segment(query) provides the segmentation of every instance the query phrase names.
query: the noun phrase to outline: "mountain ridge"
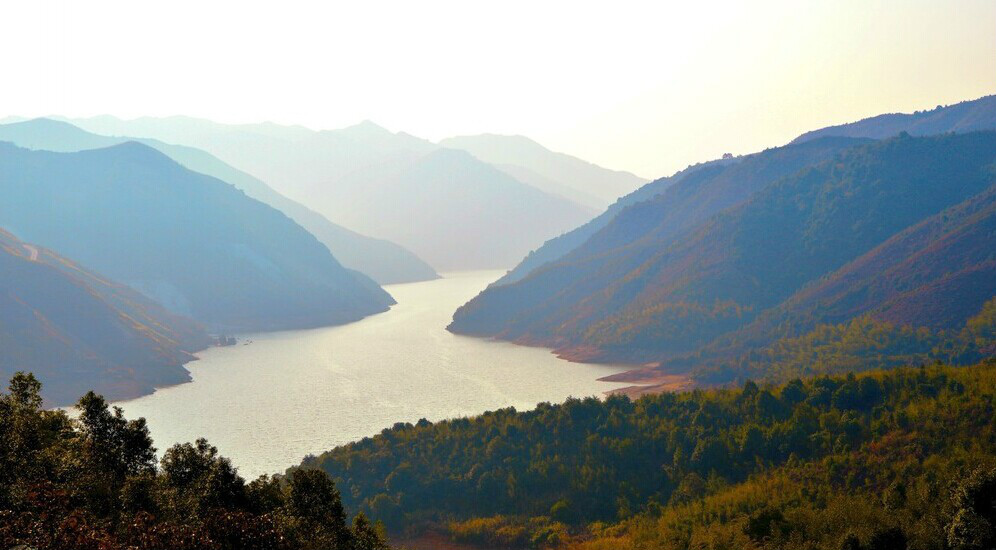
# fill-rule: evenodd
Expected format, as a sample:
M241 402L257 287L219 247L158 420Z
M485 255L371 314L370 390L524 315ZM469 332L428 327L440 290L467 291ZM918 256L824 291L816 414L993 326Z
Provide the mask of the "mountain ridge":
M131 123L108 118L69 120L73 123L97 133L150 137L197 147L264 181L289 198L300 201L321 214L363 234L396 242L418 255L436 270L507 268L537 245L589 219L595 212L568 199L545 193L498 170L472 157L479 179L457 181L467 170L464 160L450 166L427 159L439 146L405 133L369 127L311 132L305 131L286 132L254 126L240 127L185 119L172 127L169 121L147 119ZM465 228L478 237L476 244L460 237ZM493 186L505 188L508 192L498 198L488 191ZM425 230L422 238L412 238L412 226ZM465 211L478 211L476 219L466 219ZM389 195L378 190L384 187L392 189ZM483 254L481 250L494 249L494 254ZM425 169L430 166L437 171L430 174ZM509 188L508 180L518 183ZM514 249L506 245L515 241Z
M986 191L994 182L991 166L996 157L996 133L984 132L919 138L907 136L845 148L838 155L767 184L744 201L666 238L653 237L654 224L622 234L643 236L607 240L613 229L662 200L664 196L629 207L560 263L537 270L517 283L493 286L456 312L451 331L553 347L570 357L586 360L645 362L690 353L729 333L744 327L764 311L785 301L809 282L845 266L907 228ZM964 321L964 310L949 325Z
M191 354L210 345L211 340L198 324L174 315L132 289L108 280L45 248L23 242L10 233L0 229L0 316L0 375L9 377L17 370L32 370L46 385L45 398L51 405L66 405L90 388L99 389L113 399L126 399L149 393L156 387L190 381L189 375L182 365L196 358Z
M160 151L191 170L215 177L233 185L252 197L283 212L322 241L339 261L351 268L371 276L380 284L411 282L438 278L438 274L428 265L408 250L390 241L369 237L335 224L311 209L278 193L262 181L225 163L211 154L192 147L171 144L149 138L132 138L120 136L105 136L85 131L65 121L49 119L32 119L25 122L0 125L0 141L9 141L26 148L67 152L107 147L125 141L137 141Z
M0 180L7 198L0 206L0 224L33 242L74 257L78 261L146 294L175 312L193 317L218 330L266 330L337 324L386 310L394 301L371 280L343 268L320 242L282 213L251 198L221 180L190 171L158 151L135 141L104 148L68 153L26 150L7 143L0 143Z
M550 191L569 189L577 199L586 200L586 205L602 210L620 197L631 192L648 181L627 171L608 169L582 159L563 153L552 151L534 140L523 135L477 134L447 138L439 141L440 146L465 150L481 160L497 166L510 165L535 173L558 185L539 188Z
M796 138L792 143L798 143L825 136L861 137L880 139L891 137L903 132L916 136L934 135L950 132L962 133L976 131L996 129L996 95L990 95L973 100L964 101L946 106L939 105L931 110L917 111L913 113L895 113L883 114L848 123L841 124L807 132Z

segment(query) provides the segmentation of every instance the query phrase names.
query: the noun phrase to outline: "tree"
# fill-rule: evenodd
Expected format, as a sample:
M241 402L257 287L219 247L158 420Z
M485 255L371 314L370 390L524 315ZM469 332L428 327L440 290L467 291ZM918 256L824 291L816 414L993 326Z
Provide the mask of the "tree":
M948 544L955 550L981 550L996 547L996 497L996 468L992 469L976 469L955 488L952 494L954 513L948 528Z
M567 499L560 499L551 506L549 515L553 519L565 523L573 523L574 517L570 501Z
M155 464L155 449L144 418L128 421L123 416L123 411L115 406L112 413L105 399L91 391L81 398L76 406L80 413L78 419L85 453L95 473L110 475L116 480L123 480L124 476L152 472Z
M843 410L859 408L861 401L858 385L854 378L853 373L850 373L845 383L838 388L833 394L832 401L833 406L839 409Z
M193 444L187 443L175 445L165 452L160 464L164 483L168 490L169 507L176 518L195 517L214 509L243 508L248 502L244 480L239 476L229 460L218 455L217 448L209 444L206 439L200 438Z
M40 409L42 404L42 398L40 394L41 388L41 384L33 374L17 371L13 376L9 384L9 398L12 403L21 408L32 411L36 411Z
M127 420L120 409L110 407L104 398L91 392L78 400L79 418L72 420L62 411L43 411L39 383L31 374L17 373L12 379L7 393L0 393L0 548L22 547L43 549L124 550L135 548L168 548L180 550L380 550L387 547L379 525L372 525L363 517L358 517L352 532L345 524L346 515L334 483L324 474L315 470L293 475L290 480L262 477L247 486L235 467L204 439L171 447L157 464L145 419Z
M354 518L353 525L353 550L387 550L389 547L386 542L382 530L379 525L372 525L362 512Z
M858 384L858 390L860 407L866 410L871 408L880 400L883 393L883 389L880 382L875 377L863 377Z
M333 481L325 472L315 469L296 469L291 475L289 481L290 491L289 506L293 514L301 520L303 529L313 530L333 548L347 548L351 541L351 536L346 523L346 517L340 495Z
M36 456L42 445L39 435L39 411L41 404L40 389L41 385L33 375L18 372L11 378L8 395L0 396L0 508L12 506L12 487L21 479L33 477L32 470L36 471L39 466Z
M773 508L764 508L749 516L748 520L744 526L744 533L753 540L760 543L768 540L777 535L785 522L784 516L780 510Z
M783 402L784 402L788 405L792 406L803 401L807 398L806 388L801 379L796 378L787 383L782 389L780 396Z
M773 419L782 417L784 413L784 408L781 402L769 390L763 390L757 394L755 402L756 414L759 418L766 419Z

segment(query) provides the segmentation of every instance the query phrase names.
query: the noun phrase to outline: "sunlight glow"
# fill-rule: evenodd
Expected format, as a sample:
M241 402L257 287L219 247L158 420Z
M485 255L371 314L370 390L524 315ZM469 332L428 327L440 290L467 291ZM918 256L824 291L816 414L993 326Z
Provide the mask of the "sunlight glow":
M271 121L332 129L367 119L434 140L454 135L488 132L530 135L552 148L652 178L725 152L744 153L784 143L805 130L889 111L920 109L977 97L996 91L996 3L985 0L874 0L719 2L404 2L140 2L103 0L91 2L48 1L5 3L2 12L3 85L0 89L0 114L31 116L112 114L127 117L185 114L229 122Z

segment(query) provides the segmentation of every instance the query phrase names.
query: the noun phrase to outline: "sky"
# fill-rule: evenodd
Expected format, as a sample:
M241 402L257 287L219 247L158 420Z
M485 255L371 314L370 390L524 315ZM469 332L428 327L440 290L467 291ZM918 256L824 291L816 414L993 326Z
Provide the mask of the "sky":
M41 116L56 114L74 117L110 114L122 117L189 115L231 123L270 121L330 130L366 120L433 140L475 133L524 134L558 150L651 179L726 153L743 154L786 143L803 131L887 112L908 112L996 93L996 0L756 0L740 2L594 2L549 0L348 2L161 1L34 1L2 3L0 15L0 115Z

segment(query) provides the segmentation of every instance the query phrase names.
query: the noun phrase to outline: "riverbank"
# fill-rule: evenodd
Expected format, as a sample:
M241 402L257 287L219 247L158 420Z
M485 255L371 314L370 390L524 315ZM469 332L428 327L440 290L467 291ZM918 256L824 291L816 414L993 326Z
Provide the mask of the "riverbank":
M145 416L158 449L163 450L173 444L204 436L249 477L283 471L287 466L300 463L303 456L376 434L398 422L434 421L469 416L509 406L522 410L534 408L539 402L560 402L569 397L597 396L632 384L598 380L627 369L620 366L572 363L559 359L548 350L451 334L444 329L455 309L500 276L501 272L450 273L444 279L387 286L398 303L390 311L337 327L236 336L253 340L252 344L210 348L198 354L199 360L187 365L193 382L156 390L154 394L120 403L128 417Z

